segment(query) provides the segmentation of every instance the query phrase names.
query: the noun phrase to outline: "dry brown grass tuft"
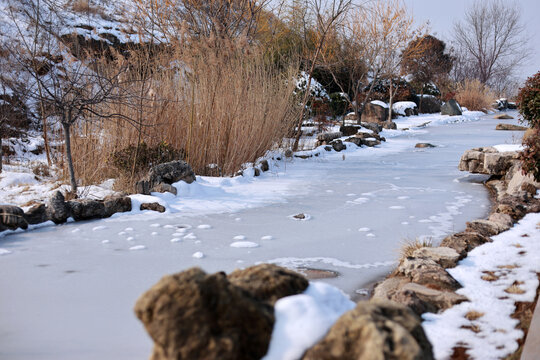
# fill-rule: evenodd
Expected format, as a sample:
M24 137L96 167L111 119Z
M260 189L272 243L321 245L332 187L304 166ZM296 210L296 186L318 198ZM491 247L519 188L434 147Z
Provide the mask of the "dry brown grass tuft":
M483 271L484 275L480 278L485 281L491 282L499 280L500 276L496 275L494 272L488 271Z
M421 248L426 247L433 247L432 238L420 239L417 238L413 240L408 239L404 240L402 245L399 251L400 259L404 259L412 256L415 251Z
M504 290L506 293L513 294L524 294L525 292L524 290L519 287L519 285L521 285L524 283L520 281L515 281L511 286Z
M502 269L506 269L510 270L512 269L519 268L519 266L515 264L511 265L503 265L497 266L497 268Z
M456 94L456 99L460 105L465 107L469 110L485 110L491 108L491 105L496 97L492 90L477 80L466 80L462 83L458 84Z
M103 15L103 9L96 5L92 5L90 1L91 0L74 0L71 5L71 9L76 12L79 13L90 14L99 15Z
M464 317L470 321L474 321L484 316L485 314L481 312L473 311L469 311Z

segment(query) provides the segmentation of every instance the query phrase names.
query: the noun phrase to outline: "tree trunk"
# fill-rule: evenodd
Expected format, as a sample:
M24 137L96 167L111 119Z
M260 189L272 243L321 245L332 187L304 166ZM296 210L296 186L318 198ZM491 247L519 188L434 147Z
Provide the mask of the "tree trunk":
M71 191L74 195L77 193L77 186L74 169L72 158L71 149L70 128L71 124L68 122L63 122L62 125L63 125L65 141L66 156L68 164L69 176L70 174Z
M390 80L389 91L389 112L387 121L390 122L392 121L392 111L393 99L395 94L393 90L393 88L392 79Z
M421 113L422 113L422 105L424 94L424 85L422 85L421 92L421 94L419 102L419 107L418 112Z

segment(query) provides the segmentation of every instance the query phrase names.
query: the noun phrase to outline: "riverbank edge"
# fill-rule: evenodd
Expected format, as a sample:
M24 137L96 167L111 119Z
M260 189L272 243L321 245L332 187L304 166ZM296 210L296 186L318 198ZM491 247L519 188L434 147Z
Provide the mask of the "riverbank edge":
M491 175L484 183L489 195L490 205L489 215L484 219L476 219L468 222L465 230L447 236L438 247L429 248L420 246L409 255L401 259L394 271L373 285L370 300L392 300L408 307L420 316L427 312L441 312L468 299L454 292L461 286L445 269L455 267L459 261L465 259L470 251L484 243L491 242L491 237L506 231L512 227L527 214L540 212L540 199L537 194L540 187L530 176L523 175L518 152L510 152L495 154L499 152L492 147L470 149L461 157L459 166L460 170L478 174ZM525 335L518 343L519 349L507 358L511 359L518 358L526 341L531 314L526 311L520 311L517 306L513 317L519 320L519 327ZM526 307L535 309L538 297ZM468 358L465 353L466 349L454 349L463 352L464 358ZM540 285L536 291L540 291Z

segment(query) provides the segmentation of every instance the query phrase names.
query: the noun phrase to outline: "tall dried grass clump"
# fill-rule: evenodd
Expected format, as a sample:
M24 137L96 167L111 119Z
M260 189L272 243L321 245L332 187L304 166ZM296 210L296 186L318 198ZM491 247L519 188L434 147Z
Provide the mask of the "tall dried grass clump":
M298 113L298 107L293 98L294 81L290 81L298 71L298 66L279 67L267 61L263 52L247 44L222 44L217 48L211 45L177 49L149 57L143 54L130 60L135 64L129 91L133 95L128 103L108 104L101 112L122 114L122 118L106 119L85 123L74 131L74 155L76 171L85 182L95 182L119 173L111 166L111 154L131 146L143 143L149 147L164 143L180 152L198 174L216 173L215 168L222 175L234 175L245 163L253 162L278 144L291 130ZM126 184L134 181L143 174L134 167L129 180Z
M490 88L483 84L477 79L466 80L457 85L456 94L456 99L460 105L465 107L470 110L479 111L485 110L490 108L493 101L496 98L494 92Z

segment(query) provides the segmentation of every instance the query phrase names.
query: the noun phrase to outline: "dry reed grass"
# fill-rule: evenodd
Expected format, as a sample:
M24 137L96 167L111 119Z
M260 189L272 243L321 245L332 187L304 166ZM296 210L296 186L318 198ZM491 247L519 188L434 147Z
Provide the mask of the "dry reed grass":
M110 177L118 177L118 171L110 166L111 153L144 141L149 147L164 142L176 149L185 151L186 159L197 174L206 174L209 164L216 164L222 175L233 175L246 163L254 162L279 143L291 131L299 109L293 98L293 77L298 71L298 66L294 64L285 68L280 68L266 61L263 53L247 45L238 46L232 44L218 48L181 49L150 58L143 53L130 59L134 64L133 79L128 92L133 94L129 102L118 104L107 104L108 108L99 111L109 113L118 113L133 120L131 124L119 119L97 119L79 123L73 130L73 154L76 173L84 184L96 183ZM143 174L134 171L129 178L119 181L121 190L131 190L132 183Z
M481 111L489 109L496 97L494 93L490 88L483 84L479 80L473 79L475 80L467 80L457 85L456 95L456 99L460 105L465 107L469 110L473 111Z

